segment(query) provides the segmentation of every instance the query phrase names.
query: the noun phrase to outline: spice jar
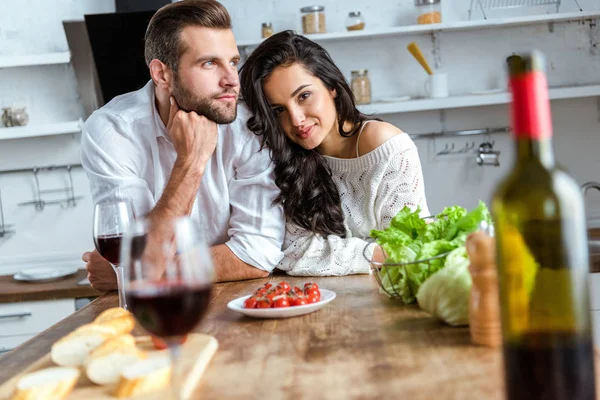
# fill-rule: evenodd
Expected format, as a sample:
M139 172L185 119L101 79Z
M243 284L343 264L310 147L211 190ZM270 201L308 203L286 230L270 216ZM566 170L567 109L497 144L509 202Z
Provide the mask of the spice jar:
M360 11L352 11L354 12L349 12L348 16L346 20L346 27L348 31L352 31L363 30L365 26L365 20Z
M261 33L262 38L267 38L273 35L273 31L272 24L269 22L264 22L266 23L262 23L262 35Z
M433 24L442 22L441 15L441 0L415 0L415 5L417 9L417 24Z
M325 14L324 11L325 7L316 5L301 8L303 33L305 34L324 33L326 32Z
M370 80L368 76L368 70L364 69L356 70L351 72L352 77L351 82L351 88L356 100L356 104L369 104L371 101L371 85Z

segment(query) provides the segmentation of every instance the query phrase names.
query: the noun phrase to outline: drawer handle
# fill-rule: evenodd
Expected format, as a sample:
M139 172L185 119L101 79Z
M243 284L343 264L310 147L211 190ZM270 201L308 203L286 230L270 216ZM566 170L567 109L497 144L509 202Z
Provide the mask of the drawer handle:
M22 313L10 314L0 315L0 320L5 319L11 319L24 318L32 316L32 313L30 312L26 312Z

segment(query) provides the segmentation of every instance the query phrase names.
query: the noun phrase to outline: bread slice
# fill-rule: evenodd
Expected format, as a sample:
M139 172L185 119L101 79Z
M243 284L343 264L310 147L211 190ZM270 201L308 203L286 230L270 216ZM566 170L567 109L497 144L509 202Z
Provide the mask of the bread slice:
M78 367L83 365L84 361L91 351L104 343L108 339L114 335L110 333L98 331L92 331L88 332L84 331L75 331L54 343L51 348L51 358L53 362L60 366L67 367Z
M21 377L16 384L16 389L12 399L17 400L61 400L67 397L76 384L80 374L79 370L75 368L57 367L51 367L27 374Z
M110 329L112 329L116 335L126 333L130 333L134 329L136 321L133 315L125 315L120 317L100 322L95 322L91 324L96 325Z
M126 316L132 316L130 312L123 308L119 307L114 307L106 310L99 314L94 321L96 323L100 323L104 322L121 317Z
M145 358L146 354L137 348L135 338L129 334L123 334L106 340L103 344L92 350L85 360L86 374L91 381L99 385L112 384L118 383L123 368L141 359Z
M88 361L94 358L102 357L109 354L116 352L129 352L132 350L137 350L136 345L136 341L134 337L130 334L122 334L117 336L110 338L98 347L91 351L86 360L85 364L87 365Z
M97 357L93 357L87 362L86 369L86 374L90 381L99 385L117 384L121 377L123 370L134 363L143 359L147 356L145 353L135 348L132 349L124 350L114 352Z
M171 374L171 362L170 357L166 354L162 354L148 358L130 365L122 370L121 377L115 391L114 396L118 398L122 398L135 396L161 389L169 385Z

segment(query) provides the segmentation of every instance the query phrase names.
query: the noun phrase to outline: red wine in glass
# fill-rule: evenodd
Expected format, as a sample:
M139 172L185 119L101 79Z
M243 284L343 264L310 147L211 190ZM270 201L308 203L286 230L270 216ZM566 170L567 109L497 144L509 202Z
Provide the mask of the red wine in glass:
M94 208L93 227L93 236L96 249L103 258L108 261L116 274L119 297L119 307L127 308L122 284L123 278L123 271L120 267L120 255L123 233L134 219L133 205L128 201L110 201L96 204Z
M123 236L122 234L110 234L108 235L100 235L95 238L95 244L98 251L101 256L109 262L114 265L120 265L120 255L121 243Z
M206 285L190 285L183 283L157 283L159 284L137 288L130 288L127 292L127 299L128 309L133 313L140 325L152 334L165 339L187 335L202 319L209 305L211 287Z

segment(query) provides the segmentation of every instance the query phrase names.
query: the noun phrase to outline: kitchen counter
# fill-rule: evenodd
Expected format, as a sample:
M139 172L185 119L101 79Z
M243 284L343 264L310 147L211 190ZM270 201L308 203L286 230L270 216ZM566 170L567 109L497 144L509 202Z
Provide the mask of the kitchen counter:
M218 284L214 286L209 312L197 331L214 335L219 340L219 349L209 365L193 398L212 399L309 399L318 398L361 399L395 399L399 397L414 399L503 399L502 355L500 350L471 345L468 327L453 328L438 322L414 306L405 306L378 293L377 285L371 276L350 276L314 279L321 287L335 291L338 297L317 312L295 318L270 320L250 319L226 308L230 300L249 293L268 279ZM1 363L12 367L0 369L0 384L49 351L52 343L77 327L90 322L104 309L118 305L117 295L111 293L100 297L77 312L3 357ZM271 279L277 281L285 280L299 286L310 279L280 276Z
M94 297L101 295L90 286L78 286L76 283L87 277L87 271L83 270L79 270L76 274L66 278L49 282L40 283L22 282L13 279L12 275L0 276L0 303L13 303L29 301L49 300L71 298Z

